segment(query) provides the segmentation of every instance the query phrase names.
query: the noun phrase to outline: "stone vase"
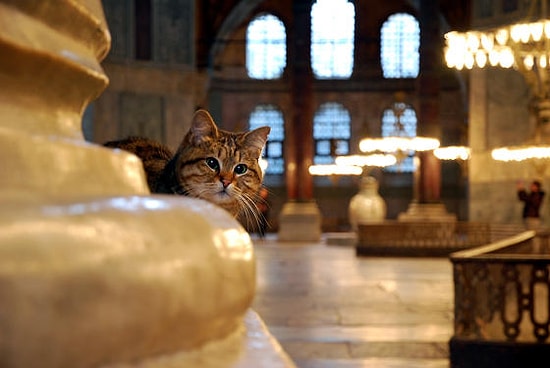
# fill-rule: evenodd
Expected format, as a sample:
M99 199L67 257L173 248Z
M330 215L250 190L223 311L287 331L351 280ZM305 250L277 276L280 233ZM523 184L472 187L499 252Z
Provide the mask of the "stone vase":
M349 206L349 218L353 230L357 232L357 226L360 224L378 222L385 220L387 209L386 204L383 198L379 195L378 190L379 186L377 180L371 176L361 177L359 192L351 198Z

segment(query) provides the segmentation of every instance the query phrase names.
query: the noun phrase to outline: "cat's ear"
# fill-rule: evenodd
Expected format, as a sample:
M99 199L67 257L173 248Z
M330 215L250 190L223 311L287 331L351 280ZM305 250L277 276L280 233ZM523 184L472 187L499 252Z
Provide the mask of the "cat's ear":
M218 129L214 121L211 116L206 110L200 109L195 112L191 125L189 133L189 138L193 144L197 145L218 138Z
M257 156L259 157L267 141L268 136L270 132L270 127L264 126L251 131L245 134L245 144L247 148L253 149L257 151Z

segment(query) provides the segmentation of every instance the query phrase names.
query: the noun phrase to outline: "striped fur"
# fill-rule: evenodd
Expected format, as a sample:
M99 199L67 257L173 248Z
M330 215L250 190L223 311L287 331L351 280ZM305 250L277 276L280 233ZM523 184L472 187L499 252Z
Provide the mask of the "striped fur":
M256 204L261 198L258 194L262 184L263 176L258 161L270 130L270 127L262 127L252 131L235 133L218 129L209 113L204 110L198 110L195 114L190 128L175 153L163 145L150 139L134 137L105 143L106 147L119 148L134 153L142 160L151 192L156 193L169 193L201 198L216 204L247 223L259 223L261 215L257 209Z

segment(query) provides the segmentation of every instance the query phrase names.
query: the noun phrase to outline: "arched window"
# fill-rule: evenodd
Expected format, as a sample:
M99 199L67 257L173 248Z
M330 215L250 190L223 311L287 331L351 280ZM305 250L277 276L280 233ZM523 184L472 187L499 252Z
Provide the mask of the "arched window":
M282 174L284 171L283 144L284 138L284 121L282 112L274 105L267 104L265 105L258 105L250 115L249 120L249 126L251 130L264 126L269 126L271 129L269 136L263 155L268 164L266 171L266 174Z
M354 5L346 0L318 0L312 5L311 16L311 62L314 76L319 79L342 79L351 77L353 69L354 41L355 10Z
M349 141L351 133L350 123L351 119L347 109L339 103L330 102L322 104L315 114L313 124L313 135L315 143L315 149L314 164L327 164L334 163L334 157L338 155L345 155L349 154Z
M383 24L381 30L381 62L384 78L417 78L419 71L419 60L420 30L419 23L412 15L404 13L397 13L390 16Z
M395 102L392 107L384 110L382 118L382 137L396 136L407 137L416 137L417 122L416 111L410 106L401 102ZM412 172L415 170L414 159L414 152L411 153L396 165L390 166L386 170L394 172Z
M249 23L246 34L246 65L248 76L255 79L276 79L281 77L286 64L286 34L284 25L278 18L270 14L264 14L256 17Z

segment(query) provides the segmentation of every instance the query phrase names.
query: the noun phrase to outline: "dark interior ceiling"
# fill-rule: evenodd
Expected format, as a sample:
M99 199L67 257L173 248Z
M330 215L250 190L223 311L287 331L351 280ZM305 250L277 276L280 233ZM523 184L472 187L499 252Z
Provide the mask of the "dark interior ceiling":
M244 17L262 3L269 2L269 0L202 0L196 2L197 18L197 63L199 67L207 66L209 54L214 42L222 29L229 24L234 23L238 23L240 16ZM456 30L465 30L469 28L472 0L439 0L440 13L449 25L450 28ZM404 8L409 8L411 1L403 0L377 0L381 3L402 3ZM357 1L368 1L366 0L354 0Z

